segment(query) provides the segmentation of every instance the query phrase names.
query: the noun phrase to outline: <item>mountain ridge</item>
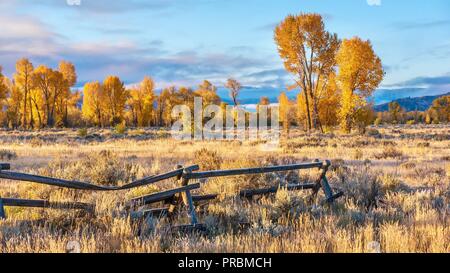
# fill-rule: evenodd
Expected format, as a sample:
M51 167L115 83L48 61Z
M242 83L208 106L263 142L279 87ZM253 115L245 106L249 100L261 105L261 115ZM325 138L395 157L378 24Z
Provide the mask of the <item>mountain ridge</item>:
M378 104L380 105L375 105L374 110L378 112L382 112L390 110L389 109L389 103L394 102L398 102L402 108L404 108L407 112L414 111L424 111L428 110L431 106L434 100L444 96L449 96L450 92L444 94L431 96L413 97L402 98L394 100L388 103Z

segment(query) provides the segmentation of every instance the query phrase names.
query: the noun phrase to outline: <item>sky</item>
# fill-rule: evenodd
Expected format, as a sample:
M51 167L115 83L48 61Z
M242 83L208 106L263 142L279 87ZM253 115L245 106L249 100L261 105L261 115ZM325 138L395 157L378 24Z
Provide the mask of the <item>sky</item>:
M74 63L77 68L79 88L87 81L101 80L108 75L117 75L127 84L137 83L146 75L152 76L160 88L170 85L196 86L205 78L220 87L230 77L234 77L247 87L245 97L257 98L263 94L275 98L292 83L292 76L285 72L273 39L273 28L288 15L312 12L322 14L328 31L337 33L340 39L358 36L364 39L370 39L376 52L382 60L387 75L376 94L376 101L380 103L397 97L431 95L450 92L450 1L445 0L255 0L22 0L0 0L0 64L7 76L12 76L16 59L27 57L36 65L43 64L54 67L63 59ZM295 97L295 90L288 94Z

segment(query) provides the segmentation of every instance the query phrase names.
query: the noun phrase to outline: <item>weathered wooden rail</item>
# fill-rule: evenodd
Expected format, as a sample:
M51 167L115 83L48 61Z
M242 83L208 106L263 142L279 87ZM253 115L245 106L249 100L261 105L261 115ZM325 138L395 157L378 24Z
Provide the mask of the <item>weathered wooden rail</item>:
M133 218L153 216L168 216L171 221L180 210L187 208L190 219L190 225L177 226L182 230L203 227L198 222L195 204L204 201L216 199L219 194L199 195L192 195L191 191L201 188L201 184L206 183L208 178L259 174L310 169L318 169L322 171L315 183L301 184L280 184L266 188L240 190L239 197L250 198L254 196L275 193L282 188L290 191L299 190L312 190L311 198L315 198L321 188L325 196L325 202L332 202L343 195L342 191L335 194L327 181L326 174L332 162L328 161L321 162L317 160L311 163L306 163L278 166L225 170L206 171L200 172L197 165L187 167L177 166L175 170L162 174L143 178L119 187L95 185L87 182L73 181L9 171L10 165L4 163L0 164L0 178L15 181L23 181L77 190L94 191L120 191L149 185L172 178L178 178L178 188L143 196L130 200L127 206ZM4 198L0 198L0 218L6 218L4 207L10 206L23 207L31 207L61 209L81 209L94 213L95 205L76 202L67 202L61 203L42 200L29 200ZM145 208L145 206L154 204L162 202L167 206L162 208ZM201 183L188 184L193 180L200 180Z

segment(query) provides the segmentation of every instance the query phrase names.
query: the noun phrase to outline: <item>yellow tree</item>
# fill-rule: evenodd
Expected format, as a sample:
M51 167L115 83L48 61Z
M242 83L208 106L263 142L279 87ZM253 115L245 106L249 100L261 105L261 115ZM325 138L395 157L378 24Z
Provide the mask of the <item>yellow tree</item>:
M77 81L77 77L76 70L74 64L71 63L66 61L62 61L59 63L58 70L58 71L62 73L64 79L66 80L69 87L73 87L76 83Z
M321 95L319 102L319 115L321 123L320 125L329 128L333 127L338 125L338 115L340 107L341 94L336 82L336 76L334 72L331 72L327 79L326 87Z
M78 99L78 94L72 94L70 88L76 84L77 80L77 76L75 67L72 63L65 61L61 61L58 67L58 71L61 73L64 80L63 87L64 89L58 99L57 104L57 122L66 126L68 125L68 117L69 107L73 111L75 106Z
M176 87L172 86L163 89L157 100L158 104L157 109L157 120L158 126L168 126L171 124L172 120L171 112L174 105L176 105L177 92Z
M442 123L449 122L450 122L450 96L443 96L433 101L432 105L430 108L428 112L432 118L435 123L442 122Z
M289 116L290 106L290 102L285 92L282 92L279 97L279 119L282 124L284 130L287 132L289 131L290 123Z
M237 98L242 87L240 83L236 80L232 78L231 78L227 80L225 87L229 89L230 91L230 96L233 101L234 105L236 106L238 105L238 101Z
M30 91L29 95L30 99L30 111L32 111L37 114L36 115L38 124L38 128L40 128L44 127L44 115L45 113L43 97L39 89L38 88L34 88Z
M128 93L124 86L124 83L120 81L119 77L115 76L108 76L104 81L103 85L103 89L105 101L105 111L111 125L115 125L120 123L123 121L124 115L125 105L128 98Z
M198 88L195 92L195 95L198 96L202 97L203 101L203 104L205 107L209 105L220 105L221 100L219 96L217 94L217 88L210 82L206 80L204 80L202 84L200 84Z
M326 31L321 15L317 14L302 14L298 15L289 15L276 27L274 37L276 43L278 47L278 52L284 63L285 69L295 76L295 83L301 90L305 99L297 101L304 101L303 109L306 110L306 121L308 130L318 129L320 125L319 114L319 99L323 91L326 90L327 78L334 69L335 65L335 56L339 46L339 40L336 35Z
M2 68L0 65L0 100L1 104L0 105L2 109L4 105L3 106L4 101L7 97L9 92L7 91L9 91L7 83L7 79L2 73Z
M134 126L144 127L150 125L153 113L153 104L155 99L155 95L154 91L155 87L154 81L149 77L145 77L143 81L137 86L129 91L129 98L127 104L131 112Z
M9 83L10 88L9 86L10 92L9 96L7 99L7 109L6 116L7 114L8 127L11 128L16 128L20 125L21 121L20 119L21 104L23 102L22 93L17 86L11 83Z
M31 92L32 86L32 74L34 69L32 63L27 59L20 59L16 64L16 71L14 75L14 79L17 90L22 93L21 98L22 96L22 111L21 109L22 120L21 124L22 128L27 128L34 125L32 123L33 118L30 116L31 124L28 123L28 115L33 114L29 110L30 100L29 95L30 90Z
M82 116L87 123L92 124L98 126L104 126L103 110L104 108L104 98L103 89L102 85L98 82L91 82L85 84L83 90Z
M379 85L383 79L384 75L381 59L375 54L370 41L364 41L357 37L350 39L345 39L342 44L336 58L339 69L339 73L336 77L342 91L341 107L339 115L342 130L347 133L351 131L352 126L358 121L354 119L358 116L358 111L364 111L367 102L367 98L371 96L373 92Z
M46 120L45 125L51 127L55 125L56 117L61 116L62 108L59 104L67 98L70 94L67 82L61 72L53 70L43 65L41 65L34 70L32 77L34 86L40 93L41 98L44 105L44 115Z
M0 109L4 109L7 104L7 99L9 95L9 89L8 80L2 73L2 68L0 65ZM0 110L0 119L3 124L7 121L7 117L6 113Z

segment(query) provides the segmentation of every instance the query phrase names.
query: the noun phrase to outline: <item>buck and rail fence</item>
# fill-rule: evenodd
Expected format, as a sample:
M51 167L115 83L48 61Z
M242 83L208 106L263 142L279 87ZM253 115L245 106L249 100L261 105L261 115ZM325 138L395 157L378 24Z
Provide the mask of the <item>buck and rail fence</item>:
M199 189L203 183L206 183L208 178L238 176L311 169L319 169L320 173L315 183L292 184L282 183L266 188L241 190L238 196L249 198L254 196L275 193L282 188L289 191L300 190L312 190L311 199L315 199L321 188L325 196L324 202L330 203L342 196L343 192L335 193L329 184L326 175L331 164L329 160L322 161L317 160L313 162L288 165L213 171L199 171L199 165L184 167L179 165L173 171L136 180L128 184L119 187L113 186L102 186L84 182L54 178L11 171L10 164L0 162L0 179L24 182L29 182L69 189L88 191L121 191L145 186L176 177L178 181L178 187L173 189L139 197L129 200L126 206L132 218L159 217L166 216L171 219L186 206L190 219L190 224L177 226L179 230L192 229L202 229L203 225L199 224L195 205L200 202L216 199L219 194L199 195L193 195L191 191ZM20 207L61 209L84 210L91 213L95 213L95 205L77 202L53 202L42 200L12 199L0 197L0 219L6 219L5 207ZM163 201L166 207L146 209L146 205L152 205ZM192 180L200 181L200 183L189 184Z

